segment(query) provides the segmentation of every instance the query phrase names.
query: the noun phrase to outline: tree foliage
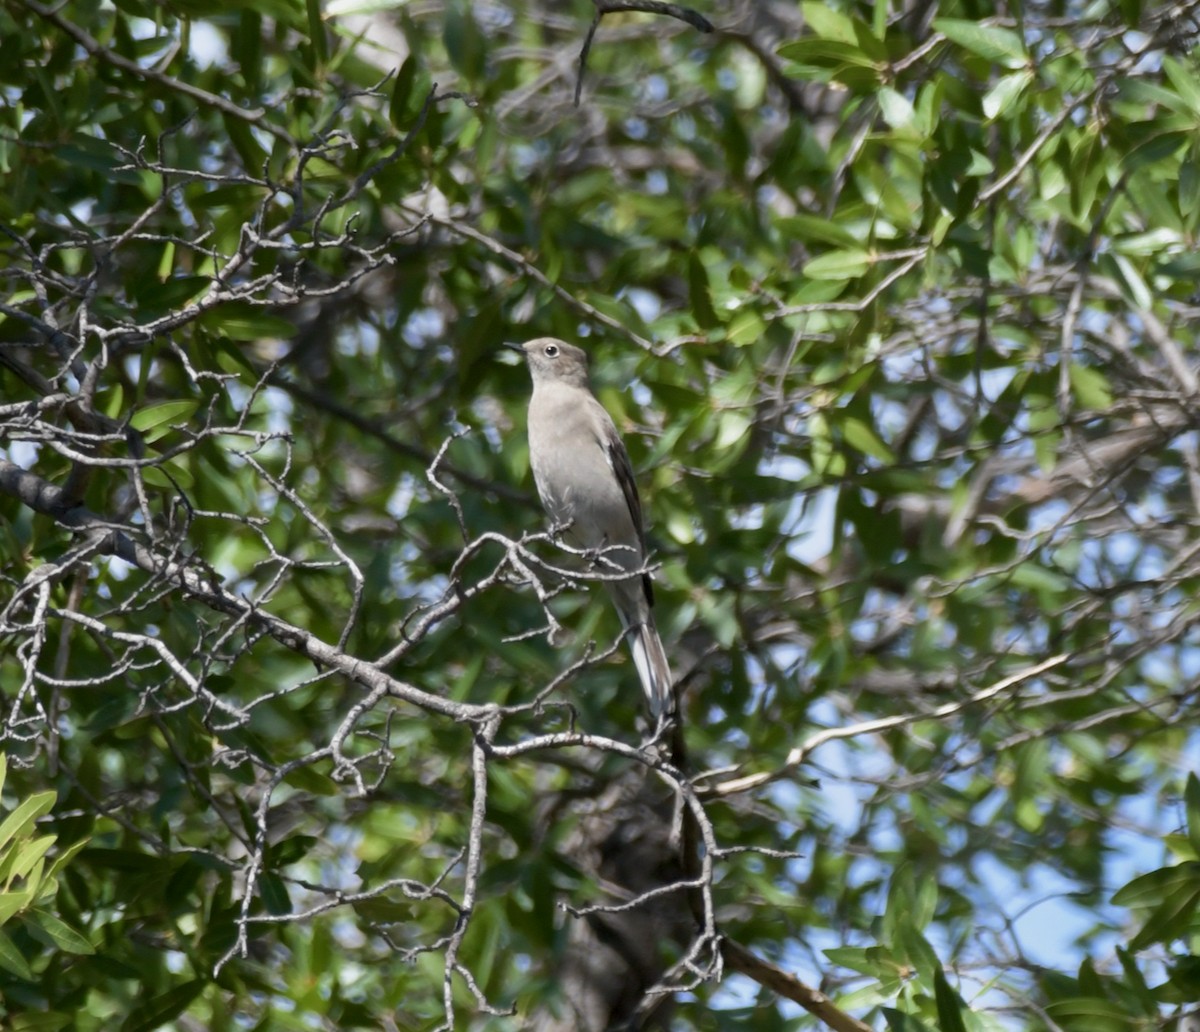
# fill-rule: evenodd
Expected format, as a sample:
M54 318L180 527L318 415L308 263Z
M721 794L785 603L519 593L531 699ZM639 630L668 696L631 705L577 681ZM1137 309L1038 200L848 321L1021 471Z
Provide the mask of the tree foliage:
M11 1028L596 1028L662 1023L678 1028L1186 1030L1200 992L1200 782L1186 770L1197 745L1200 464L1195 427L1200 118L1197 5L745 2L701 6L305 0L170 3L7 0L0 6L0 655L5 771L0 821L0 1011ZM497 357L500 341L550 334L582 342L638 469L656 560L660 626L680 684L681 743L644 743L639 691L612 612L545 528L526 467L524 370Z

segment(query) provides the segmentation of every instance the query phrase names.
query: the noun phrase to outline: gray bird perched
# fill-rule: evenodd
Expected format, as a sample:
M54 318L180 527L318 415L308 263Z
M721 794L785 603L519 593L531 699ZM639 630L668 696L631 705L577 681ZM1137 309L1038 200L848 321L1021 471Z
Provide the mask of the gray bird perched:
M630 460L612 419L590 391L586 353L577 346L548 337L505 346L524 354L534 383L527 416L530 458L539 496L552 521L565 528L564 539L575 547L597 553L600 572L639 571L645 566L646 552L641 506ZM653 718L661 724L674 710L671 671L652 616L653 596L649 575L644 573L605 581L629 640L634 661Z

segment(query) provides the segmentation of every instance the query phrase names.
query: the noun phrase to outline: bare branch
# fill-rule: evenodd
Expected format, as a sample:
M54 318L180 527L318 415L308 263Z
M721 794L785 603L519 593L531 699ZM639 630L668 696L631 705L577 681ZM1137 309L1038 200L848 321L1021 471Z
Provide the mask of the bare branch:
M658 0L593 0L596 12L584 38L578 62L579 66L574 95L574 106L579 106L587 59L595 34L603 17L608 14L624 12L638 12L658 15L683 21L704 34L714 32L714 26L703 16L691 8Z

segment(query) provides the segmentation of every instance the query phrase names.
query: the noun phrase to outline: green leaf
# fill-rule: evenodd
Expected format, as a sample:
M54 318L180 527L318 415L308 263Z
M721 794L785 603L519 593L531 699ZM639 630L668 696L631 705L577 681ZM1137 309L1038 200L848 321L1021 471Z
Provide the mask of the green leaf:
M888 49L883 42L882 36L875 33L872 28L856 16L852 21L856 41L861 49L879 66L886 66L890 57Z
M1185 216L1190 216L1200 209L1200 167L1194 159L1188 158L1182 164L1180 168L1178 190L1181 213Z
M852 20L826 3L813 0L805 0L800 4L805 22L817 36L850 44L856 44L856 36Z
M160 280L149 280L138 288L134 296L139 312L146 316L164 314L175 308L183 306L209 288L211 281L209 277L194 275L180 275Z
M1155 82L1142 78L1119 77L1116 82L1119 99L1149 108L1160 106L1172 112L1183 113L1187 112L1187 105L1177 93ZM1133 123L1134 128L1139 123Z
M410 54L402 64L394 82L389 105L389 119L393 125L402 130L408 130L424 104L432 85L432 81L428 72L416 54Z
M35 977L24 956L6 933L0 930L0 967L21 979L27 981L33 981Z
M1015 69L1027 65L1029 59L1022 39L1016 32L996 26L984 25L972 20L938 18L933 21L933 28L952 42L971 52L1009 68Z
M1189 841L1198 859L1200 859L1200 781L1195 772L1189 772L1187 777L1184 795L1187 823L1187 833Z
M826 280L848 280L864 275L873 263L871 253L860 249L846 249L828 252L817 257L806 263L802 270L804 275L813 279Z
M800 213L779 218L775 223L784 237L820 242L842 248L851 248L860 247L863 241L841 225L831 220L812 215Z
M1161 131L1136 134L1143 140L1125 155L1122 165L1127 171L1134 171L1151 166L1155 166L1172 157L1195 139L1195 128L1177 129L1166 128Z
M247 386L255 387L261 375L241 349L236 346L227 338L222 336L212 341L212 345L218 367L224 371L237 375L240 382Z
M1098 411L1107 411L1113 405L1113 394L1107 378L1098 368L1071 362L1068 372L1073 393L1082 408Z
M223 334L233 340L250 341L292 337L298 329L291 321L273 314L265 309L242 302L234 302L206 311L199 319L200 324L217 333Z
M33 900L33 893L26 890L8 892L0 892L0 925L4 924L14 915L25 909Z
M837 947L824 950L823 954L835 964L870 976L882 980L899 976L903 972L904 968L885 947Z
M922 930L930 924L936 912L939 894L937 881L934 876L927 874L922 876L916 881L914 896L911 902L909 917L915 929Z
M915 123L915 113L912 103L900 93L889 87L882 87L878 92L877 97L882 115L889 126L896 131L919 135Z
M1118 946L1116 951L1125 975L1126 986L1140 1004L1143 1016L1154 1018L1158 1013L1158 1003L1153 992L1148 985L1142 972L1130 952Z
M262 875L259 880L259 893L269 913L276 916L285 915L291 912L291 903L286 884L278 875L268 872Z
M229 139L247 168L256 174L265 167L268 155L256 139L249 126L243 119L231 115L223 114L223 123Z
M1154 256L1164 253L1172 253L1183 246L1184 242L1181 233L1164 225L1148 231L1123 235L1113 238L1112 245L1114 251L1123 254L1138 257Z
M1054 1018L1098 1018L1109 1019L1120 1023L1122 1027L1129 1027L1129 1016L1125 1010L1115 1003L1102 997L1075 997L1052 1001L1046 1005L1046 1009Z
M801 64L812 64L818 67L836 68L846 65L875 70L879 68L878 63L870 57L857 45L838 41L815 38L808 38L787 43L780 47L778 52L783 57Z
M76 855L88 845L91 840L89 836L80 839L73 843L54 858L46 877L51 878L56 877L73 859Z
M56 840L56 835L44 835L30 841L19 848L9 874L9 883L18 878L24 878L43 857ZM32 881L25 887L36 893L37 887Z
M724 647L731 647L738 638L740 629L737 616L731 599L724 595L717 595L709 593L703 596L699 601L698 609L702 620L709 630Z
M263 41L262 16L258 11L243 9L231 34L230 47L231 56L236 63L248 94L255 94L261 90L262 82L262 47Z
M694 520L691 514L681 509L671 507L667 513L667 517L663 526L670 538L680 544L688 545L695 541L695 531Z
M936 953L932 946L905 915L899 922L896 931L896 946L908 963L923 979L928 980L931 976L935 980L942 970Z
M689 255L688 266L689 296L692 313L701 329L710 329L718 324L718 318L712 304L707 273L698 255L694 251Z
M1200 902L1200 887L1187 886L1167 895L1159 906L1153 910L1141 928L1128 944L1129 949L1137 951L1157 943L1165 943L1184 934L1195 920L1197 907Z
M66 1014L59 1011L43 1011L35 1014L27 1013L15 1017L9 1027L10 1032L55 1032L75 1026L78 1014Z
M1174 56L1167 54L1162 58L1162 67L1168 78L1181 98L1192 113L1200 118L1200 81L1190 68L1186 66Z
M173 491L192 488L196 484L188 465L188 457L180 455L161 463L157 466L149 465L142 468L141 475L147 484L164 490Z
M1118 284L1126 298L1137 308L1147 310L1153 308L1153 297L1144 279L1127 256L1110 252L1098 256L1097 265Z
M1200 252L1188 252L1157 264L1155 270L1156 274L1186 281L1190 283L1200 276Z
M198 409L200 402L194 399L187 399L163 402L143 408L133 415L130 422L134 429L145 432L155 428L186 423L192 414Z
M321 0L306 0L306 11L309 33L319 67L325 65L328 59L328 48L322 16L321 5Z
M929 1026L913 1015L890 1008L881 1008L887 1024L888 1032L932 1032Z
M753 424L753 413L749 410L725 410L718 415L718 428L714 446L719 450L724 450L744 440Z
M934 983L939 1032L967 1032L962 1013L963 1005L958 995L950 986L943 971L939 969L934 976Z
M370 14L390 10L398 10L409 4L412 0L330 0L325 9L327 16L332 19L355 14Z
M730 321L726 338L728 342L736 347L740 347L755 343L760 340L765 330L765 325L761 315L752 309L747 308L738 314Z
M1118 0L1118 7L1128 29L1137 29L1142 20L1143 6L1143 0Z
M283 779L285 783L316 795L327 796L335 796L339 790L337 784L327 776L307 765L291 769Z
M986 118L992 120L1008 114L1017 99L1034 79L1034 73L1029 68L1023 68L1000 78L984 97L982 103L982 109Z
M1049 604L1060 599L1071 587L1071 581L1061 573L1033 562L1025 562L1017 566L1012 572L1011 582L1014 587L1031 591L1038 595L1042 604ZM1019 806L1018 813L1026 813L1034 823L1029 826L1029 830L1035 830L1041 827L1043 815L1036 805L1027 811ZM1023 803L1032 801L1023 799Z
M1089 131L1071 146L1071 161L1073 172L1070 181L1072 191L1073 209L1079 217L1084 218L1091 212L1096 197L1100 182L1104 178L1108 162L1108 151L1097 132Z
M1155 905L1168 895L1182 888L1194 887L1200 889L1200 862L1191 861L1158 869L1136 877L1114 893L1112 903L1119 906L1136 907Z
M24 918L28 930L43 942L69 953L87 955L94 954L95 950L87 938L49 911L39 907L29 908Z
M483 36L473 13L474 5L462 2L451 2L446 8L443 25L443 40L447 54L455 70L469 80L476 79L482 74L485 56Z
M152 1032L178 1016L198 997L208 983L199 978L171 988L171 989L137 1006L130 1012L121 1026L121 1032Z
M884 463L895 463L895 455L888 446L879 436L872 426L855 417L846 417L841 424L844 438L849 445L859 451Z
M37 819L47 813L54 806L57 796L55 791L45 791L35 794L24 801L0 824L0 848L4 847L11 839L24 837Z

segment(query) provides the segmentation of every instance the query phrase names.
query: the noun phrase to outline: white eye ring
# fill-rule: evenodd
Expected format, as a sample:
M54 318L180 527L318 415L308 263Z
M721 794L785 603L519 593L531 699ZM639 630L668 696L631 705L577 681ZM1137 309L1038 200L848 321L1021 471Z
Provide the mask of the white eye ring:
M557 356L559 352L559 348L555 344L550 344L545 347L544 352L548 357L553 357Z

